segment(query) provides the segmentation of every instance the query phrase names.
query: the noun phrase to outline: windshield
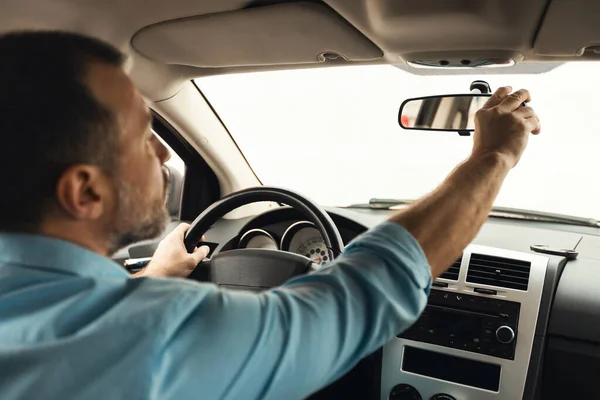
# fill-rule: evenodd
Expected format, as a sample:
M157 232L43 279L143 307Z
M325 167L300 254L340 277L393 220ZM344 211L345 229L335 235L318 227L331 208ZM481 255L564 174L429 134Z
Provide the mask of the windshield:
M216 76L195 80L199 87L214 107L263 184L287 187L304 194L323 205L341 206L367 202L371 198L416 199L434 189L456 165L467 157L472 146L472 137L461 137L456 133L403 130L397 123L399 106L406 98L440 94L467 93L472 80L485 79L493 89L503 85L529 89L533 97L532 105L542 121L542 134L530 139L529 146L520 163L508 176L494 205L586 217L600 217L600 191L598 150L600 142L600 101L597 90L600 86L600 63L566 63L546 74L528 75L416 76L392 66L341 67Z

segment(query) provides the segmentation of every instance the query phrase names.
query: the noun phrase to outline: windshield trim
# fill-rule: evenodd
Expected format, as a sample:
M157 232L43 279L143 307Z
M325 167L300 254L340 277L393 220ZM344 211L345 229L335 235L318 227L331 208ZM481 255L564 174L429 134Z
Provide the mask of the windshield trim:
M197 84L195 79L192 79L191 82L197 90L212 112L218 120L225 130L232 141L243 158L246 164L261 186L264 186L264 184L249 161L225 123L210 101Z
M492 217L523 220L541 222L566 224L570 225L600 228L600 221L593 218L585 218L561 214L532 210L528 210L505 207L498 207L494 206L488 215ZM374 198L369 200L369 203L362 203L341 207L350 209L354 208L358 209L389 210L405 207L415 202L415 200L395 199L382 199Z

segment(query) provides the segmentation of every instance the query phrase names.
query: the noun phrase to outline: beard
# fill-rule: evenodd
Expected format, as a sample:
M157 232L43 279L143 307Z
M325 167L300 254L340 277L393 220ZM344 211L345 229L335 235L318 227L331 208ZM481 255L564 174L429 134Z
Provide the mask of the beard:
M116 222L111 237L111 243L110 254L114 254L118 250L131 244L145 240L154 239L164 231L169 220L169 215L166 206L166 201L169 184L169 179L168 172L163 169L164 187L163 199L149 199L137 186L121 180L117 182L118 198L116 217Z

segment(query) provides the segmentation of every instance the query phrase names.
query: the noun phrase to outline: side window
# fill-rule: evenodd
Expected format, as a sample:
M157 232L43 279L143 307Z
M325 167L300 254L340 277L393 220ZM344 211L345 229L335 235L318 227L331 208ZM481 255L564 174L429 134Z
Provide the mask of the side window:
M173 220L179 220L189 222L193 221L201 212L220 198L221 191L217 177L210 167L198 152L170 125L157 114L154 115L153 130L161 141L170 150L171 158L167 163L171 176L171 185L168 203L169 212Z
M174 150L163 141L163 144L169 149L170 153L170 158L167 162L166 164L169 168L170 170L174 170L180 173L183 178L184 176L186 167L184 162Z
M180 215L183 191L183 184L185 179L186 167L185 163L181 157L155 132L154 133L161 142L170 152L170 158L165 164L169 170L170 176L170 184L167 203L167 209L172 220L179 220Z

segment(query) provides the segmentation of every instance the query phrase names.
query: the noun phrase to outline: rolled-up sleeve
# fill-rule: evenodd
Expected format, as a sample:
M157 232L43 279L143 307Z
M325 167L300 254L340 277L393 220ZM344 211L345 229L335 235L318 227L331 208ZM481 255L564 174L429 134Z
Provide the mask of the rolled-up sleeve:
M152 397L160 398L245 399L300 399L340 377L362 358L376 350L395 335L409 327L418 317L426 305L431 279L430 267L417 241L402 226L387 222L361 235L346 248L345 252L327 267L316 273L295 278L280 287L260 294L222 290L212 285L185 285L164 324L153 374Z

